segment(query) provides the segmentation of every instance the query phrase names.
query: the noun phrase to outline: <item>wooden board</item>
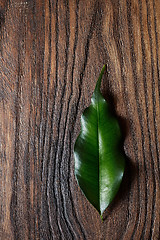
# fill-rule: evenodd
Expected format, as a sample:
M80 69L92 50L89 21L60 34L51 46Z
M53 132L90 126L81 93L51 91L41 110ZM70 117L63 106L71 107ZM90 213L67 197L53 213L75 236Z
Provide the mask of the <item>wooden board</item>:
M63 1L43 0L0 0L0 30L1 34L0 45L1 56L0 61L0 240L22 240L26 239L57 240L83 239L92 240L149 239L160 240L160 0L67 0ZM89 104L98 76L104 63L108 66L102 82L102 93L111 105L119 119L122 128L124 139L124 149L126 156L126 172L120 190L114 201L105 212L103 224L95 209L89 204L81 192L75 179L74 172L73 146L80 130L80 115Z

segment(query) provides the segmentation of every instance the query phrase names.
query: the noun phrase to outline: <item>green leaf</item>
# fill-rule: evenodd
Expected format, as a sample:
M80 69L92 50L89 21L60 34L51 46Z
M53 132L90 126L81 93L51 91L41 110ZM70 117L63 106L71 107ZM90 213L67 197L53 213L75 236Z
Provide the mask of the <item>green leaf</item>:
M122 139L120 128L117 119L113 115L108 104L103 97L100 91L101 80L106 67L104 65L103 67L96 85L93 95L91 99L91 105L86 109L81 117L81 131L77 139L74 147L75 167L75 175L77 179L79 185L82 191L86 197L102 216L103 213L115 196L119 188L124 172L125 160L123 152L120 148Z

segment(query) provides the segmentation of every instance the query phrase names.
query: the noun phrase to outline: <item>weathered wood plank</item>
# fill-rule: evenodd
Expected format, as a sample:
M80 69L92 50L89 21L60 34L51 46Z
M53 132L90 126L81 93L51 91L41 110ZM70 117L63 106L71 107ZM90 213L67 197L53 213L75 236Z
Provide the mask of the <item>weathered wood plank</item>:
M0 240L21 239L107 239L151 239L160 240L160 110L160 2L156 0L113 0L97 1L69 0L65 1L41 0L26 1L14 0L6 1L0 0L0 31L1 35L0 46L1 55L0 62L0 203ZM125 176L117 197L105 212L103 224L95 209L87 201L79 189L74 176L73 146L80 129L80 117L83 111L89 104L100 71L103 64L107 64L107 71L102 82L102 92L113 108L120 121L124 135L124 149L127 159Z

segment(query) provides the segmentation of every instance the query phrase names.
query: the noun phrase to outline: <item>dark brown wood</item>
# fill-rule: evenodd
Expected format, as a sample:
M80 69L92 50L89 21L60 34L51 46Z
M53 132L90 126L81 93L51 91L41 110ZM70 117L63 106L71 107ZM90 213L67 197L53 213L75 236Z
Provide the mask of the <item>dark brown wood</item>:
M160 240L160 62L160 0L87 0L56 0L0 0L0 31L1 35L0 46L1 55L0 60L0 239L7 240L39 239L44 240L57 239L118 240L141 239ZM102 222L96 210L90 205L81 192L74 177L74 169L73 146L80 130L80 117L83 111L89 104L98 76L104 63L108 66L102 82L102 93L110 103L120 121L124 137L124 149L126 156L126 172L120 190L114 201L104 213L104 222Z

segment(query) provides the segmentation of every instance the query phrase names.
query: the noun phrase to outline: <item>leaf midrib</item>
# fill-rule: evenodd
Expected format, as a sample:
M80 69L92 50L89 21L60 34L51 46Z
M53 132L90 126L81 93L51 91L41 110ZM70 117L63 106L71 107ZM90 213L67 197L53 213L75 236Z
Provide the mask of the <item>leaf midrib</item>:
M101 206L101 200L100 187L101 183L100 185L100 153L99 138L99 95L98 93L99 89L97 89L97 94L96 92L97 98L97 105L96 103L97 107L97 132L98 148L98 201L100 213L101 213L101 209L100 204Z

